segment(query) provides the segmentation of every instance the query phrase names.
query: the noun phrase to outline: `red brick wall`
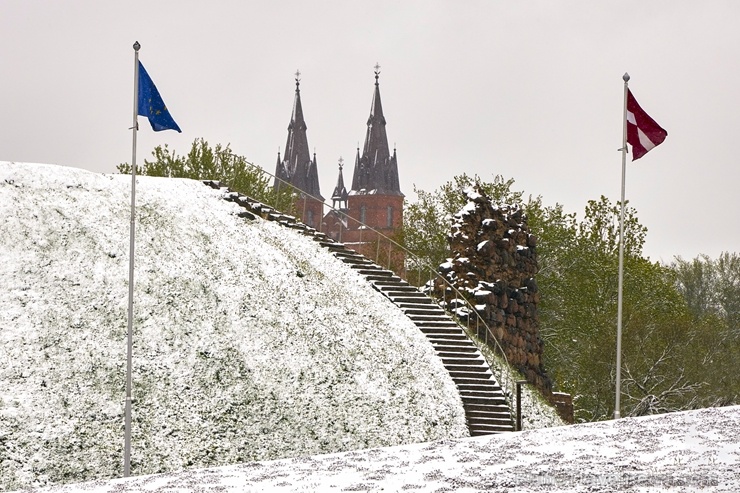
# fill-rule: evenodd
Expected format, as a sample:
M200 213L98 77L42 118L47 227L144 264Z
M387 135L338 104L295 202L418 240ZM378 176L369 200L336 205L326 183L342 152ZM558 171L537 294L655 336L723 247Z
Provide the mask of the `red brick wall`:
M351 195L348 200L349 216L356 221L350 220L350 229L357 229L357 221L360 221L362 208L365 207L365 224L372 228L380 231L387 235L386 231L391 232L400 228L402 224L403 200L403 196L396 196L367 194L369 195ZM392 207L391 225L388 227L388 206Z
M298 218L300 218L301 222L318 230L323 216L323 202L309 198L299 198L295 204L296 214Z

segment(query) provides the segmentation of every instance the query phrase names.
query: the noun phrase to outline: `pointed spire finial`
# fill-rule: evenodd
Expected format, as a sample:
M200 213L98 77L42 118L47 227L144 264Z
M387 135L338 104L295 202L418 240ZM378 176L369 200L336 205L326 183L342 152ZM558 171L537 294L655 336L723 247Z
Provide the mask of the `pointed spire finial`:
M374 67L374 70L376 82L376 84L377 86L378 82L380 71L381 66L380 68L379 62L378 64L377 61Z
M344 161L342 157L343 156L340 156L338 161L338 165L340 172L342 171L343 167Z
M300 84L300 77L301 73L298 69L295 73L296 88L298 89L298 88Z

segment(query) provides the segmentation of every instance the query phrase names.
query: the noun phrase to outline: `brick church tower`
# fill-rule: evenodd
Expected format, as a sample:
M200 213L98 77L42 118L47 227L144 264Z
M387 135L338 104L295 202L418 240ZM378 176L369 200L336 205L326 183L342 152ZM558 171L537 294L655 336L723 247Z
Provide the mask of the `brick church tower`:
M278 152L275 175L274 188L279 189L285 187L287 182L298 190L298 197L295 204L297 214L305 224L318 229L323 215L323 204L324 198L321 196L315 152L312 159L309 150L306 131L307 127L304 119L300 95L300 72L296 72L296 85L294 103L288 130L288 135L283 159Z
M400 190L396 151L391 156L386 131L386 120L383 113L379 87L379 65L375 66L375 85L362 153L357 149L351 189L347 197L347 214L350 218L342 239L346 243L361 243L374 242L377 235L357 224L362 223L390 238L402 226L403 205L404 195Z

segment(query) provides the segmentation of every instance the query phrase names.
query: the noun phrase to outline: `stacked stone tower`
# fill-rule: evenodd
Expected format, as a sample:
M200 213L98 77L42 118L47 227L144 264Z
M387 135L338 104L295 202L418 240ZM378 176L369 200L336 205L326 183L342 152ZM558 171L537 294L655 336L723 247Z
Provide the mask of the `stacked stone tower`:
M540 298L535 277L537 270L536 237L530 233L523 211L517 206L495 206L482 190L466 190L467 205L455 216L451 232L448 238L452 256L440 268L441 272L475 307L477 312L491 329L491 334L500 345L510 364L519 370L525 378L547 396L552 395L552 382L543 365L543 341L540 336L537 308ZM438 296L449 302L456 296L439 283L435 287Z

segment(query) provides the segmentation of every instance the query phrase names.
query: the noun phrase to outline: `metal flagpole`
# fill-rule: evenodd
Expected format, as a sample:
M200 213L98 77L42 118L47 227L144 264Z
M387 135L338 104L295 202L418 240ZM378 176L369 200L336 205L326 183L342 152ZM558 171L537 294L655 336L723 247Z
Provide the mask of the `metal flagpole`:
M130 237L129 282L128 317L127 346L126 386L125 409L124 452L124 477L130 477L131 433L131 400L132 378L132 355L133 309L134 279L134 250L135 228L135 195L136 173L136 152L138 123L137 119L138 109L139 63L138 57L140 46L137 40L133 46L135 51L134 70L134 84L132 142L131 189Z
M621 203L619 229L619 255L618 278L618 300L616 358L615 406L614 413L614 419L620 419L621 376L621 349L622 327L623 287L624 245L624 224L625 202L626 165L627 143L627 101L629 74L625 73L623 76L624 84L623 134L622 145L621 151L622 157Z

